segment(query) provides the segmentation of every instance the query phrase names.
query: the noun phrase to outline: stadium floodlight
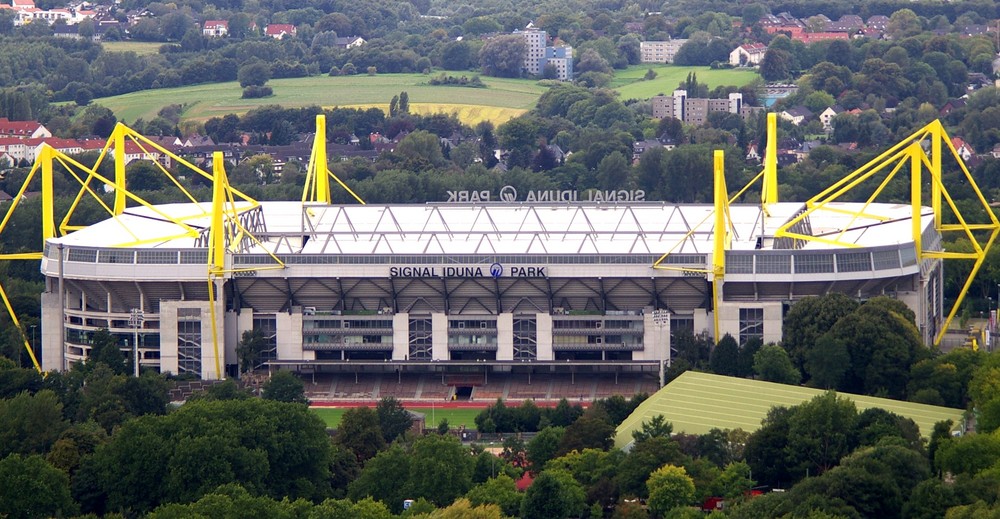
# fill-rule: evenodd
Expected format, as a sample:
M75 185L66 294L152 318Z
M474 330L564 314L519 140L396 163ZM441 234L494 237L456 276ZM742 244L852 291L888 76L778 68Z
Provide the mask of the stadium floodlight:
M128 323L133 330L133 354L134 376L139 377L140 372L139 367L138 331L142 327L144 320L144 313L142 309L138 308L132 308L130 311L130 315Z

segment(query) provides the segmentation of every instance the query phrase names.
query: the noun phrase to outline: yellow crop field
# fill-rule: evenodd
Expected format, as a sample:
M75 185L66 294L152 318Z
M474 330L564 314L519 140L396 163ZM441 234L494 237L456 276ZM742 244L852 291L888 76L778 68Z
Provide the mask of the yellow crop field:
M495 127L526 112L526 109L477 105L440 103L410 103L409 108L410 113L422 115L429 115L438 113L455 114L462 123L473 126L482 121L492 121ZM381 109L388 114L389 104L356 104L354 105L339 105L343 108L369 108L373 107Z

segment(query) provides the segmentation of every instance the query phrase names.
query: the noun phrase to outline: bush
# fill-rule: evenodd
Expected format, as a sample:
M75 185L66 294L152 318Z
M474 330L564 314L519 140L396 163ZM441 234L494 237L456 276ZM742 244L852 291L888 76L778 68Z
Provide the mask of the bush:
M242 98L247 99L251 99L267 97L273 95L273 91L271 87L267 86L247 86L243 91Z
M352 75L357 74L357 70L354 64L348 61L341 69L340 73L343 75Z
M377 67L375 66L369 66L367 69L367 74L370 76L375 76L377 73Z

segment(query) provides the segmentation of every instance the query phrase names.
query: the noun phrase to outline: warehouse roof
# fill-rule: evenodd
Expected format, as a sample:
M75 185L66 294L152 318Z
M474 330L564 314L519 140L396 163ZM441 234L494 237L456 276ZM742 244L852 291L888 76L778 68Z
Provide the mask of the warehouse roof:
M617 427L615 443L621 449L632 442L632 432L656 415L663 415L673 426L674 433L704 434L713 429L742 429L748 432L757 431L770 408L780 406L791 407L803 403L825 392L818 389L689 371L679 376L637 407L635 411ZM859 410L878 408L912 419L919 427L922 435L928 438L936 422L949 419L958 424L962 423L963 410L846 393L838 394L853 401Z

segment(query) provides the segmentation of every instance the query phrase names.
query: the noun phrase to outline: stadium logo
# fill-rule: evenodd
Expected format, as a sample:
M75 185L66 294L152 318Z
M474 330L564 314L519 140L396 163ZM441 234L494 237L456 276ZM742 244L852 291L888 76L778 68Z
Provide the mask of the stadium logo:
M499 263L496 262L491 265L490 269L490 273L493 278L496 279L500 278L503 274L503 266Z
M517 192L514 187L509 185L505 185L500 189L499 194L499 199L503 202L513 202L517 200ZM502 266L501 271L502 273Z

